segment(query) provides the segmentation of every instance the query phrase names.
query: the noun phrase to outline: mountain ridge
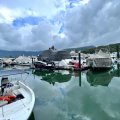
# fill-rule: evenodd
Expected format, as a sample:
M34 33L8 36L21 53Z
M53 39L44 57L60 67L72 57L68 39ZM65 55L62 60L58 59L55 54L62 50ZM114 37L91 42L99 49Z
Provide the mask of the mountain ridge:
M36 56L42 52L40 51L17 51L11 50L13 51L5 50L0 50L0 57L16 57L24 55L25 56Z
M78 51L80 51L84 53L94 53L96 48L100 48L98 49L103 48L109 47L111 53L112 52L116 52L118 47L119 50L120 48L120 43L116 43L114 44L105 45L97 46L97 47L92 45L90 46L78 47L74 48L70 48L62 49L68 51L69 52L73 50ZM37 56L41 53L43 52L41 51L21 51L15 50L17 51L11 50L13 51L5 50L0 50L0 57L16 57L24 55L25 56Z
M15 50L17 51L13 50L9 51L11 50L0 50L0 57L16 57L24 55L25 56L35 56L39 55L42 51L21 51ZM82 50L84 50L89 48L93 48L95 46L87 46L83 47L71 48L69 48L63 49L69 51L70 52L72 50L79 50L77 51ZM44 51L44 50L43 49L43 51Z

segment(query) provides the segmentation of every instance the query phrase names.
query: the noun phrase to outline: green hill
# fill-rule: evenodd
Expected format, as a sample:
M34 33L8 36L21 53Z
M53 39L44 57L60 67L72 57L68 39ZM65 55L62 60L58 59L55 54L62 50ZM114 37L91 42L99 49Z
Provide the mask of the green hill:
M89 46L81 47L73 48L63 49L68 51L69 51L69 52L73 50L78 51L80 51L84 53L94 53L97 47L98 49L103 48L108 48L111 53L114 52L115 52L119 51L120 53L120 43L115 43L117 44L109 44L109 45L94 47L96 46ZM43 51L14 51L0 50L0 57L17 57L21 55L30 56L36 56L42 52Z
M93 47L95 48L88 48L84 50L81 51L84 53L95 53L96 48L98 49L102 48L106 48L112 53L113 52L117 52L119 50L120 53L120 43L115 43L117 44L111 44L103 46Z
M83 51L87 49L91 49L96 47L94 46L87 46L83 47L71 48L63 49L68 51L69 51L69 52L74 50L77 51Z

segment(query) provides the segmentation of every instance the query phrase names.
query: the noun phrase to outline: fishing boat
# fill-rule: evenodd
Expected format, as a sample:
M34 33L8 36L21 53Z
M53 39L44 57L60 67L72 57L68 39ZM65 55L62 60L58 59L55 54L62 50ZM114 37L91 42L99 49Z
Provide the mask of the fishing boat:
M54 62L48 62L38 61L33 63L36 69L45 69L52 70L56 67L55 66Z
M54 48L53 46L52 48L48 48L50 49L44 51L39 55L38 56L38 61L34 62L33 61L33 66L34 64L35 68L43 69L47 69L49 70L53 69L51 70L58 69L71 69L71 65L68 63L71 61L71 57L69 52L65 50L59 50L59 51L55 49Z
M87 59L86 64L89 66L93 69L100 69L98 70L103 69L110 69L112 66L112 60L110 56L110 54L107 50L101 49L98 51L94 54L93 54Z
M4 71L0 71L0 77L2 73L1 85L0 94L1 92L0 101L0 120L28 120L28 119L30 116L32 112L34 106L35 100L35 96L33 90L22 82L20 81L18 81L10 82L6 76L10 75L10 72L11 74L11 75L16 74L20 74L24 71L22 70L18 70L18 72L14 73L11 73L14 71L12 69L12 72L11 71L11 70L6 71L2 70Z

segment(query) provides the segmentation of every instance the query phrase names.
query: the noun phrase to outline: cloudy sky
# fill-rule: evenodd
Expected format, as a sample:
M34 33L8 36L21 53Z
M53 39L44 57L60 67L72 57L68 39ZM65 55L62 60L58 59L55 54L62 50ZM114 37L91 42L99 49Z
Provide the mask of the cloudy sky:
M32 0L0 0L0 49L9 50L41 50L46 49L53 45L58 49L74 47L78 47L92 45L101 45L120 42L120 0Z

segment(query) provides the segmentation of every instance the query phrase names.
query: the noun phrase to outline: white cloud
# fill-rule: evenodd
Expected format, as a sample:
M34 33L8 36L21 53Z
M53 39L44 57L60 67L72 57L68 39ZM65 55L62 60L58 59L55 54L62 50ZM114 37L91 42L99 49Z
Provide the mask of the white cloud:
M37 12L33 11L35 10L30 9L26 9L22 8L23 9L16 8L14 9L3 6L0 5L0 23L5 23L12 24L13 20L17 19L15 18L30 16L38 16Z
M18 50L40 50L49 48L51 45L55 45L57 48L76 47L90 45L94 45L107 44L117 42L119 42L120 26L120 13L119 15L120 7L120 1L118 0L83 0L79 0L72 2L73 6L70 6L70 2L67 0L34 0L36 1L32 2L29 0L24 1L18 0L14 1L6 0L5 1L1 1L0 6L0 43L1 41L0 47L1 49ZM43 18L45 18L36 25L30 25L29 23L24 26L18 27L17 28L12 25L13 20L18 19L20 18L18 17L24 18L28 16L35 16ZM60 31L62 25L63 29Z
M25 26L25 27L16 28L9 24L5 24L1 23L0 26L0 39L1 45L0 43L1 49L12 50L40 50L47 49L51 46L53 45L57 45L58 48L62 48L56 43L60 43L59 42L58 36L60 38L60 42L64 37L63 35L57 35L56 30L56 26L55 26L49 22L43 21L41 21L39 25L33 25L35 26L29 25ZM57 37L54 37L55 36Z
M118 0L113 1L111 0L104 0L106 1L100 0L92 0L87 4L82 6L78 6L73 8L72 9L67 11L66 15L65 26L65 33L66 33L71 44L71 46L75 47L76 46L94 45L107 44L117 42L119 42L118 36L120 36L117 34L120 34L119 31L119 25L120 21L119 20L120 18L118 10L119 12L120 10L120 1ZM117 36L115 36L116 34Z
M44 16L50 19L51 17L52 16L53 16L58 12L61 10L65 10L65 0L58 0L60 1L54 0L35 0L31 2L31 0L27 0L23 1L19 0L12 1L8 0L4 0L6 1L1 1L1 6L6 6L5 8L3 7L6 11L7 9L7 12L12 11L9 13L13 12L11 13L16 14L20 15L20 14L25 15L23 14L28 15ZM21 13L18 14L18 12L19 12ZM11 14L7 15L10 16L10 15Z
M0 40L1 44L0 45L1 49L15 49L19 48L22 44L21 39L21 34L17 31L10 25L6 24L0 24Z
M10 15L12 14L11 10L5 7L1 7L0 5L0 22L4 23L11 22L13 19L14 18Z

